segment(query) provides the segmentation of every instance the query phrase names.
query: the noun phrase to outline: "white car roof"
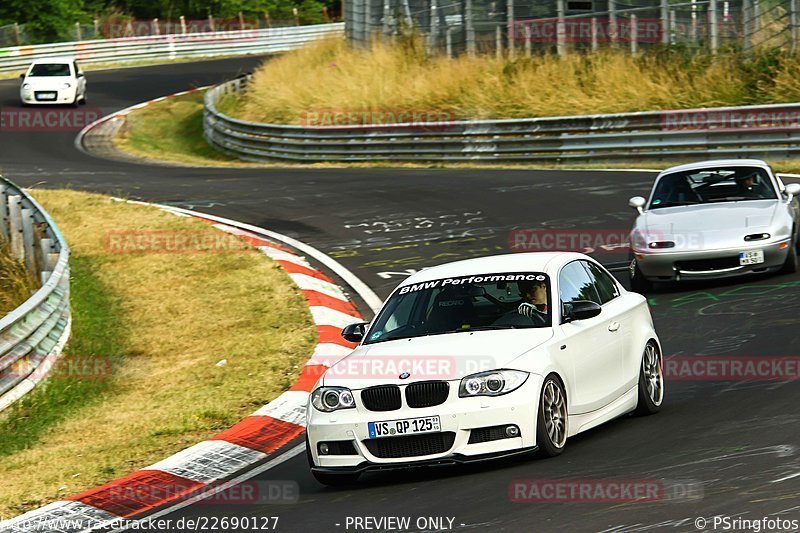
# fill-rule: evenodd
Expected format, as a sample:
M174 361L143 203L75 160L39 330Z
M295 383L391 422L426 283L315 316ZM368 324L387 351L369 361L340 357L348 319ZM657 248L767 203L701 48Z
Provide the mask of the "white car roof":
M765 161L757 159L720 159L718 160L710 160L679 165L671 167L662 171L658 177L675 172L698 169L708 168L722 166L753 166L771 169Z
M453 262L425 269L407 278L400 286L438 279L474 275L517 272L538 272L551 273L562 265L576 259L592 259L583 254L571 252L531 252L529 253L517 253L476 258Z

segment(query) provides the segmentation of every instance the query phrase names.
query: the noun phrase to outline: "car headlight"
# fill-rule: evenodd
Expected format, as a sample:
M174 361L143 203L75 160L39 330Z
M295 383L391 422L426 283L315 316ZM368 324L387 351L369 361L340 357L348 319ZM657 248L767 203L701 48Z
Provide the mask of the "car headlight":
M28 83L23 83L22 85L22 89L30 89L31 87L32 86Z
M323 386L312 392L312 405L318 410L324 412L332 412L341 409L347 409L355 407L354 397L350 389L343 387L325 387Z
M514 370L497 370L493 371L483 372L464 377L461 381L459 389L459 397L488 396L497 396L505 394L517 389L525 383L529 374L526 372Z
M64 86L63 84L62 89L68 89L72 86L71 85L70 83L64 83Z

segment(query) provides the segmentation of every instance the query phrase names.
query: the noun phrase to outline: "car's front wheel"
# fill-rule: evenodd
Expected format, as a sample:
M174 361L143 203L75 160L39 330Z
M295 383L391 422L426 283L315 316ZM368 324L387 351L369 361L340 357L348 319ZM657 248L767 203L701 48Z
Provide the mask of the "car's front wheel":
M305 444L306 442L306 455L309 467L312 469L312 474L319 483L329 486L342 486L354 484L360 476L360 473L326 473L314 471L315 464L314 464L308 437L306 434Z
M800 239L798 239L798 242L792 242L789 247L786 259L780 271L782 273L792 274L798 272L798 247L800 244Z
M651 282L645 278L641 271L635 258L631 260L629 268L631 290L640 294L644 295L652 290L653 286Z
M567 401L563 386L560 381L553 373L546 377L542 387L537 416L536 440L540 456L551 457L561 454L566 443L567 433Z
M655 342L651 340L647 344L644 351L640 368L638 384L638 400L636 410L636 414L643 415L653 414L659 411L663 401L664 391L664 384L662 358L658 347Z

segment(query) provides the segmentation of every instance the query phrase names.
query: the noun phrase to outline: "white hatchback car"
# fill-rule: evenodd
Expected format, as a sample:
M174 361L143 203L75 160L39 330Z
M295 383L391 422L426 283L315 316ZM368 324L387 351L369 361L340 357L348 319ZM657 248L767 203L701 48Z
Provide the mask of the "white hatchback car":
M20 100L23 105L42 104L68 104L75 105L87 102L87 87L86 77L77 62L69 58L51 58L49 59L37 59L31 64L26 72L20 76L22 80L20 91Z
M408 278L390 296L371 324L352 324L343 330L344 338L361 344L325 372L310 395L307 410L307 456L312 473L322 484L352 483L365 471L432 464L465 463L535 451L546 457L561 454L567 438L632 411L647 414L659 411L664 395L661 349L645 297L625 290L602 266L586 255L575 253L527 253L471 259L426 269Z

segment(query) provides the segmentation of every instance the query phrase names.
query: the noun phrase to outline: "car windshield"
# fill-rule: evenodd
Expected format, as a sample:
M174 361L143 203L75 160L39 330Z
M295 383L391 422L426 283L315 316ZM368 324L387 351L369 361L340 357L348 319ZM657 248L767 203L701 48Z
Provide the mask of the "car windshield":
M776 199L777 196L768 173L764 168L757 167L736 166L732 167L708 168L673 173L662 177L656 185L649 207L651 209L701 204L751 200Z
M70 68L68 64L64 64L58 63L54 64L44 63L34 64L28 76L31 77L51 77L70 76Z
M548 276L538 272L484 274L440 279L399 287L389 299L375 320L366 338L365 345L391 340L449 333L507 329L547 327L551 326L550 285Z

